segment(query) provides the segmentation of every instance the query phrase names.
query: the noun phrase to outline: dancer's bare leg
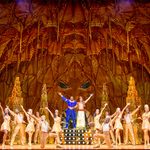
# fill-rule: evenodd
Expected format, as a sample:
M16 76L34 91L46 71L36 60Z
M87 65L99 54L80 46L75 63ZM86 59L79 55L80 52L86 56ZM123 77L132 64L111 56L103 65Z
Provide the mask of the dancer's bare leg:
M129 127L126 123L125 126L125 142L124 140L125 144L128 144L128 139L129 133L128 135L129 131Z
M6 141L8 133L8 131L6 130L4 130L3 141L2 146L4 149Z
M33 132L28 132L29 139L28 144L30 147L31 145Z
M13 133L12 136L10 145L12 146L14 142L15 138L18 133L20 129L20 125L17 125L15 128Z
M34 136L34 143L36 144L38 140L39 134L40 136L40 129L36 129Z
M48 138L48 133L46 132L42 132L41 135L41 148L44 149L46 144L47 136Z
M105 142L108 147L108 148L112 148L111 140L110 139L110 135L109 130L108 132L104 132L104 138Z
M62 148L62 146L60 144L60 140L59 133L54 133L53 132L49 133L50 138L51 137L54 137L56 141L56 147L58 148Z
M95 142L96 140L97 144L93 147L96 148L100 147L99 139L102 138L104 139L104 135L99 133L95 133L93 136Z
M115 143L115 138L114 133L111 129L110 131L110 133L113 143L114 145Z
M116 129L116 145L118 145L118 141L119 141L119 145L121 145L121 140L120 133L120 129Z
M129 126L129 131L131 135L132 141L132 145L136 145L135 139L134 132L132 124L130 125Z
M149 145L149 139L148 130L146 128L144 131L144 145Z

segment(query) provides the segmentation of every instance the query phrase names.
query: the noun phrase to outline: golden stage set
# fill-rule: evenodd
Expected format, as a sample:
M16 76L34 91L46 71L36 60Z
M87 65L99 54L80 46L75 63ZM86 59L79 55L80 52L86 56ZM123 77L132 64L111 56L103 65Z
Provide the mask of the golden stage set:
M13 149L24 149L29 147L33 149L40 148L38 134L36 140L34 132L40 122L38 119L42 116L46 116L47 123L52 127L56 122L56 113L61 119L61 127L63 131L59 134L62 148L67 149L94 149L95 138L94 119L97 109L104 111L99 118L98 122L102 125L105 121L105 112L112 114L117 113L116 108L120 107L120 122L122 122L122 128L119 132L122 145L116 145L116 129L112 130L114 134L115 142L111 136L114 149L150 149L148 141L150 126L149 127L150 113L149 109L150 103L150 8L150 2L147 0L0 0L0 101L1 105L0 120L0 126L4 121L6 117L10 123L10 127L8 134L4 124L0 134L2 146L0 148L4 148L4 140L6 143L5 148L10 148L9 144L13 141L12 138L16 125L16 121L13 112L19 111L22 118L22 124L19 128L18 133L15 139ZM69 128L65 134L67 116L65 110L70 107L62 99L63 95L69 99L72 95L77 102L77 106L71 108L78 113L81 97L85 100L89 97L88 102L83 104L83 109L80 109L80 114L85 116L85 122L86 126L82 129L78 128L72 131L72 119L69 123ZM132 112L138 108L136 113L131 117L133 130L129 133L129 139L126 144L126 121L124 117L126 113L126 108L123 113L122 111L127 104ZM33 118L36 126L31 136L31 144L28 140L29 134L25 133L26 127ZM51 136L47 141L45 148L52 149L56 148L57 144L57 135ZM108 149L106 140L102 140L99 148ZM143 120L146 118L148 122L148 130L144 129ZM35 118L31 115L38 113ZM134 131L134 138L130 133ZM135 139L135 145L132 143ZM6 115L7 109L9 113ZM31 110L26 112L29 108ZM107 104L106 108L103 107Z

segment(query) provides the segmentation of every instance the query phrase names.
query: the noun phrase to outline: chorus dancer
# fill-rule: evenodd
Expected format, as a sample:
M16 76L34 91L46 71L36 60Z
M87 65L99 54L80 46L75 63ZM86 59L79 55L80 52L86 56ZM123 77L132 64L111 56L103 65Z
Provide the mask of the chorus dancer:
M149 122L150 118L150 114L149 107L146 103L144 106L144 111L145 111L142 115L142 121L143 119L142 124L142 129L144 133L144 145L149 145L150 144L149 141L149 133L148 133L150 129L150 120Z
M100 123L100 119L103 113L103 112L105 109L107 105L107 102L102 109L100 113L99 111L101 110L97 109L96 108L94 119L94 125L95 133L100 133L101 130L102 132L102 127ZM99 142L100 142L100 141L99 140Z
M41 118L39 112L36 112L36 116L38 120L38 121L35 122L35 126L36 124L35 129L34 140L34 144L35 144L39 143L40 139L40 124L39 123Z
M132 117L135 113L136 114L140 107L139 105L134 111L130 112L129 108L126 108L126 114L124 115L125 125L125 144L128 144L128 138L130 132L130 134L132 139L131 143L132 141L132 145L135 145L136 144L135 139L133 127L132 122L133 122Z
M77 106L78 110L77 115L77 121L76 128L80 129L84 128L83 129L87 126L86 125L85 116L86 118L85 113L85 104L90 100L93 95L94 94L90 94L90 96L84 101L82 97L80 95L79 99L79 103L78 101Z
M23 121L24 118L22 113L18 111L20 110L16 109L14 113L11 109L10 111L10 109L7 105L7 108L10 113L14 118L15 123L15 127L13 132L12 135L10 145L12 147L16 136L19 132L20 131L23 135L23 123L25 123L24 119ZM23 136L21 136L21 144L24 145L25 143L25 137Z
M29 133L28 134L28 144L31 148L32 142L32 136L35 130L34 123L35 122L34 119L29 115L32 115L32 109L28 109L28 112L25 112L27 111L23 108L22 104L21 107L27 118L28 124L26 127L25 132Z
M109 148L113 148L112 144L111 143L110 134L110 130L113 130L112 124L113 124L116 118L116 115L112 120L110 117L106 117L103 124L102 125L102 129L103 133L95 133L93 136L94 140L101 138L105 139L104 140L104 141L108 147ZM100 143L98 143L93 147L95 148L99 148L100 147Z
M111 124L111 127L109 131L110 133L111 138L113 142L114 145L116 141L115 139L114 132L113 124ZM108 111L106 111L106 115L105 118L110 118L111 119L115 117L116 115L116 111L114 114L110 115ZM112 123L112 121L109 122Z
M76 113L75 109L77 104L76 99L75 101L72 95L70 98L71 99L68 99L65 97L60 93L57 94L60 95L62 99L62 100L66 102L68 106L68 109L66 111L66 128L70 127L69 126L69 122L71 118L73 122L73 128L76 128Z
M3 120L4 120L1 126L1 131L4 132L3 137L2 148L5 148L5 145L8 133L10 130L10 118L11 120L8 109L6 107L3 111L2 105L1 107L1 103L0 102L1 113L2 111Z
M102 130L102 127L99 121L100 121L100 117L102 116L103 112L105 109L107 105L107 102L102 109L100 113L98 108L97 110L96 108L94 119L94 127L96 131L98 131Z
M46 119L45 115L42 115L40 121L39 118L38 119L35 115L29 115L36 120L40 125L41 136L40 141L40 146L43 150L45 148L46 142L48 137L52 137L55 138L56 144L56 148L62 148L62 147L59 142L60 142L58 134L54 133L55 132L50 132L51 128L47 120Z
M120 108L117 108L116 111L116 116L117 116L115 121L114 130L115 128L116 141L116 145L118 145L118 141L119 141L119 145L121 145L121 139L120 134L120 130L123 130L123 127L121 122L122 116L125 110L130 104L129 102L122 110L121 112Z
M54 121L54 125L52 127L51 133L56 133L58 136L59 144L60 142L60 136L61 134L62 138L64 138L63 133L63 131L61 127L61 121L62 123L61 118L59 115L59 111L57 110L55 110L55 114L53 116L53 114L48 107L45 107L45 109L49 112L52 117Z

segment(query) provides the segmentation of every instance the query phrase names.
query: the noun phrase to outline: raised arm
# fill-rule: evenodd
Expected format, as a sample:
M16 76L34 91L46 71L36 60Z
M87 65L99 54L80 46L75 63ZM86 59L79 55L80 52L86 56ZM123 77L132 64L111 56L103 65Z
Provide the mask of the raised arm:
M125 110L130 104L131 103L127 103L127 104L122 110L120 114L122 116Z
M20 105L27 118L29 117L29 115L23 107L24 106Z
M4 111L1 105L1 104L0 102L0 108L4 119Z
M6 107L12 116L15 116L17 114L11 110L10 109L7 105Z
M133 111L132 111L131 115L135 115L133 114L138 113L136 112L140 110L138 109L142 106L140 105Z
M114 113L115 115L113 119L111 119L111 123L114 124L115 121L118 116L118 115L115 114L117 113Z
M100 118L107 105L107 102L102 109L99 115Z
M49 112L53 119L54 119L54 115L53 114L50 110L50 109L47 108L49 107L45 107L45 109Z
M94 94L90 94L90 96L83 102L86 103L90 100L93 95Z
M39 117L38 119L35 115L31 114L33 115L29 114L27 114L35 120L35 121L39 123Z
M63 101L68 102L68 99L62 95L63 94L59 92L58 94L62 99Z
M110 115L110 118L112 118L116 116L116 111L114 114Z

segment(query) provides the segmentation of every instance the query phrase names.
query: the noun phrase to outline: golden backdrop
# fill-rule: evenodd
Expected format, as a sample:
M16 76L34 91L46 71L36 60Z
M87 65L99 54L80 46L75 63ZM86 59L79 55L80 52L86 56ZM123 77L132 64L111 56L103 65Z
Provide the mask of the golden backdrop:
M71 0L48 1L36 0L31 1L27 0L14 2L10 0L6 2L1 0L0 5L0 90L0 100L3 106L9 103L15 79L18 75L20 78L23 101L24 108L33 108L34 112L40 109L41 101L41 93L43 84L47 83L48 103L50 109L54 112L54 109L59 109L61 113L66 107L56 92L61 92L68 97L72 95L77 99L80 95L87 99L90 93L94 93L94 97L88 102L86 108L92 116L96 108L100 108L104 102L108 102L112 113L116 107L120 106L121 108L125 105L128 87L129 76L134 76L139 97L142 99L142 104L147 103L149 104L150 94L150 32L149 27L150 23L149 14L150 16L149 2L135 1L125 5L122 3L116 3L113 0L108 3L107 1ZM136 102L135 107L138 105Z

